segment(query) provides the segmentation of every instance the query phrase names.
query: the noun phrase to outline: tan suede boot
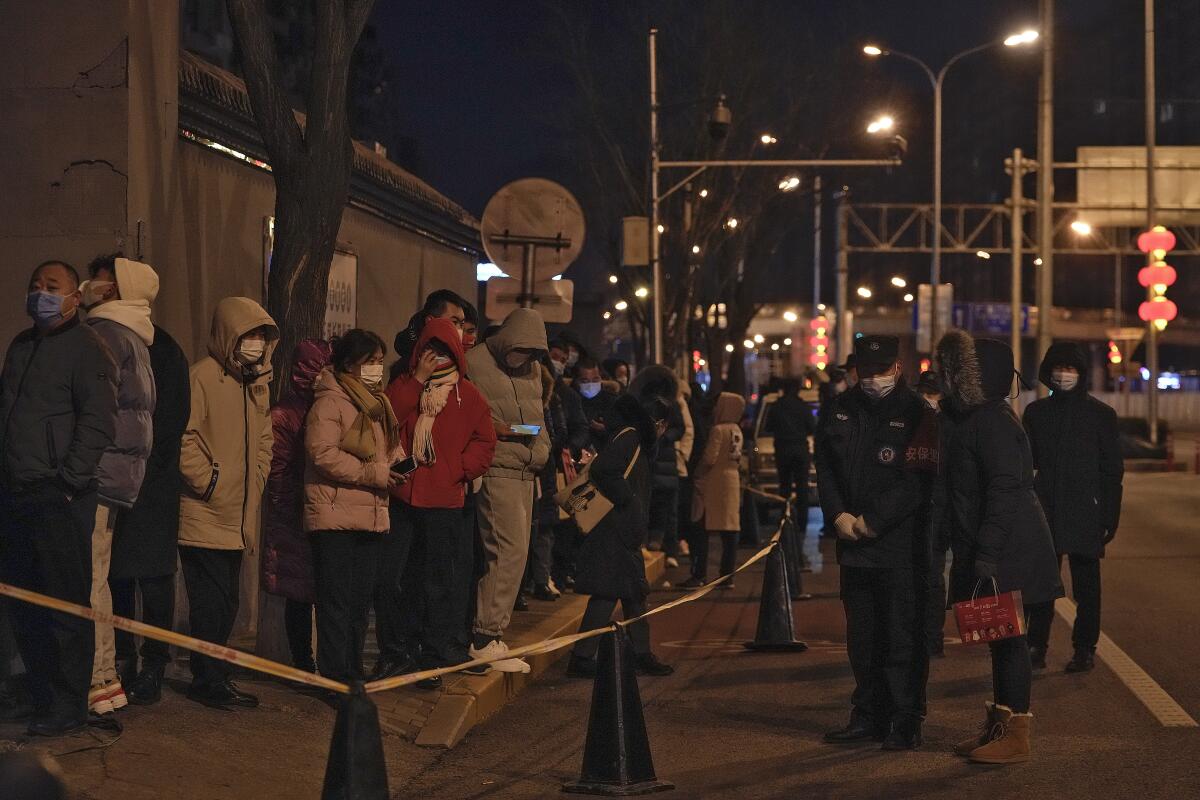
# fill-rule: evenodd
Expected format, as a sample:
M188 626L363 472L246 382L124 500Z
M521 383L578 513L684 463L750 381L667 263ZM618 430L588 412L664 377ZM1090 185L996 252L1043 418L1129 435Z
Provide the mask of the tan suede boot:
M1029 761L1031 746L1030 742L1032 719L1032 713L1013 713L1006 708L1009 717L1006 721L1000 718L993 727L998 734L988 743L972 751L968 757L973 763L996 764L1009 764Z
M996 707L993 702L989 701L985 703L986 709L986 718L974 735L954 745L953 751L955 755L966 757L974 750L991 741L996 715Z

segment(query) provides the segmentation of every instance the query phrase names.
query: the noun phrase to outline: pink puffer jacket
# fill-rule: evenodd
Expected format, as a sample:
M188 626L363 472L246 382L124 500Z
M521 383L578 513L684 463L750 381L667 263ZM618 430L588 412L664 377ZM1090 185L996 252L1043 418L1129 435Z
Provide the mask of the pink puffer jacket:
M400 452L388 453L385 433L381 424L374 424L377 453L373 459L365 461L340 448L340 443L360 412L338 383L331 370L327 368L318 377L315 384L315 400L306 420L305 441L306 462L304 494L304 529L309 532L334 530L388 532L389 526L387 482L390 466Z

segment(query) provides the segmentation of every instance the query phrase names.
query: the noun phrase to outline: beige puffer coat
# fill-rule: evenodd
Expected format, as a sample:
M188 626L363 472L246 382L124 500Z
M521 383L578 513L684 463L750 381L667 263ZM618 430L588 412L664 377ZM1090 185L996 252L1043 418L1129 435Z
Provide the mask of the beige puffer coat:
M233 297L221 300L214 313L207 355L190 368L191 411L180 449L180 469L185 485L180 504L179 545L216 549L238 550L253 546L257 539L261 499L270 465L273 436L269 412L269 384L272 378L271 357L278 341L278 330L273 320L259 304L249 298ZM244 369L235 356L238 341L242 336L262 326L268 330L264 359L251 372Z
M377 450L373 458L365 461L341 448L342 440L357 418L359 411L330 369L326 368L314 382L315 400L306 418L305 433L305 449L306 457L303 518L305 531L355 531L386 532L390 529L389 512L388 478L391 464L404 456L399 446L389 452L384 427L379 421L371 423Z
M717 399L714 412L714 423L701 459L696 471L692 513L692 520L703 520L706 531L736 531L741 529L740 515L741 489L739 472L743 448L743 437L740 421L745 409L745 399L739 394L722 392Z

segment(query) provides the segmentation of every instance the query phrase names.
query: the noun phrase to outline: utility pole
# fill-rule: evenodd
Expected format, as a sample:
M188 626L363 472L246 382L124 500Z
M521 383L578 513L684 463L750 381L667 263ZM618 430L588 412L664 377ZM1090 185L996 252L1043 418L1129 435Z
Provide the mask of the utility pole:
M1011 325L1010 342L1013 353L1014 367L1019 376L1022 368L1022 267L1023 221L1022 204L1024 165L1022 149L1018 147L1014 149L1011 161L1011 252ZM1014 410L1019 409L1020 387L1013 401Z
M814 208L814 270L812 316L815 320L820 314L822 266L822 248L821 244L822 224L822 186L821 177L818 173L814 178L813 190L815 203Z
M1036 275L1036 301L1038 308L1038 324L1036 360L1039 364L1053 341L1053 250L1053 180L1054 174L1053 109L1053 76L1054 30L1053 0L1041 0L1041 12L1040 29L1042 45L1042 68L1039 95L1038 156L1038 216L1037 220L1038 242L1042 263ZM1039 382L1038 387L1039 396L1046 396L1047 390Z
M836 359L843 364L851 351L852 341L852 330L851 317L848 307L848 207L845 202L849 191L844 190L837 195L837 252L836 275L836 302L837 318L835 322L836 340L837 346Z
M658 98L656 45L657 29L653 28L649 31L648 43L649 73L650 155L650 194L649 257L652 275L652 363L661 363L663 356L663 316L659 224L659 171L660 149L658 119Z
M1156 187L1155 164L1156 130L1155 32L1154 0L1144 0L1145 34L1145 110L1147 230L1152 230L1156 224ZM1150 375L1147 405L1150 443L1158 444L1159 399L1158 392L1159 359L1158 354L1158 329L1152 320L1147 325L1147 358ZM1153 288L1147 288L1147 299L1154 299ZM1149 265L1154 263L1153 252L1147 254Z

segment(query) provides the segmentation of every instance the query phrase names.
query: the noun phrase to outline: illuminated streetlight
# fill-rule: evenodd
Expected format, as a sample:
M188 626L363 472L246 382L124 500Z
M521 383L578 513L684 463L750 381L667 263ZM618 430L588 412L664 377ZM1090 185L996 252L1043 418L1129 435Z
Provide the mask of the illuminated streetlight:
M777 143L777 139L772 135L768 133L765 133L760 136L760 140L763 145L772 145Z
M613 274L610 274L608 280L610 284L617 284L619 279L617 275Z
M691 249L692 254L698 254L702 251L699 245L693 245Z
M778 351L780 348L780 344L776 342L777 343L772 343L771 348L772 351Z
M818 311L822 311L822 312L826 310L826 305L822 303L821 303L817 305L817 307Z
M1043 263L1043 259L1040 257L1036 258L1035 257L1034 262L1033 262L1035 266L1041 266Z
M728 229L736 229L739 223L738 218L731 217L725 221L724 226Z
M702 368L707 366L707 361L702 358L697 361L698 365Z
M889 115L883 115L872 121L867 127L867 132L871 134L884 133L892 130L896 124L894 118Z
M1070 226L1072 231L1081 236L1088 236L1092 234L1093 229L1090 223L1080 219L1075 219Z
M1031 28L1020 33L1013 34L1007 37L1003 42L1005 46L1014 47L1027 44L1031 44L1039 38L1039 32Z
M765 337L761 334L755 334L753 337L754 343L761 344L765 341Z
M902 277L896 276L891 279L891 283L894 287L899 288L905 288L907 284L906 280Z
M976 251L976 256L981 259L985 260L989 260L991 257L991 253L987 251L983 250Z
M640 287L636 289L635 294L638 298L645 298L649 296L649 289L646 287Z
M701 198L705 198L707 197L709 193L707 189L701 189L698 195Z
M904 295L903 300L910 303L913 302L914 298L913 294L909 293Z
M725 350L729 353L733 353L735 349L734 345L731 343L725 345Z
M782 315L784 320L788 322L794 323L798 320L798 316L795 311L791 310L787 310Z
M779 182L778 187L781 191L789 192L794 190L800 186L801 180L798 176L789 176L784 178Z
M661 234L665 233L666 229L665 225L661 224L660 223L657 227L658 232Z
M611 312L606 310L607 311L604 311L602 316L604 320L609 320L611 317Z
M625 300L621 300L614 304L614 308L618 311L623 311L628 308L628 304Z
M863 47L863 51L865 54L873 57L882 55L884 51L878 46L869 44Z
M784 346L790 346L792 345L792 341L791 337L786 337L783 341Z
M868 299L872 297L872 291L868 288L864 286L860 286L857 290L858 296L864 299Z
M748 350L754 348L754 342L749 339L743 340L743 346Z

